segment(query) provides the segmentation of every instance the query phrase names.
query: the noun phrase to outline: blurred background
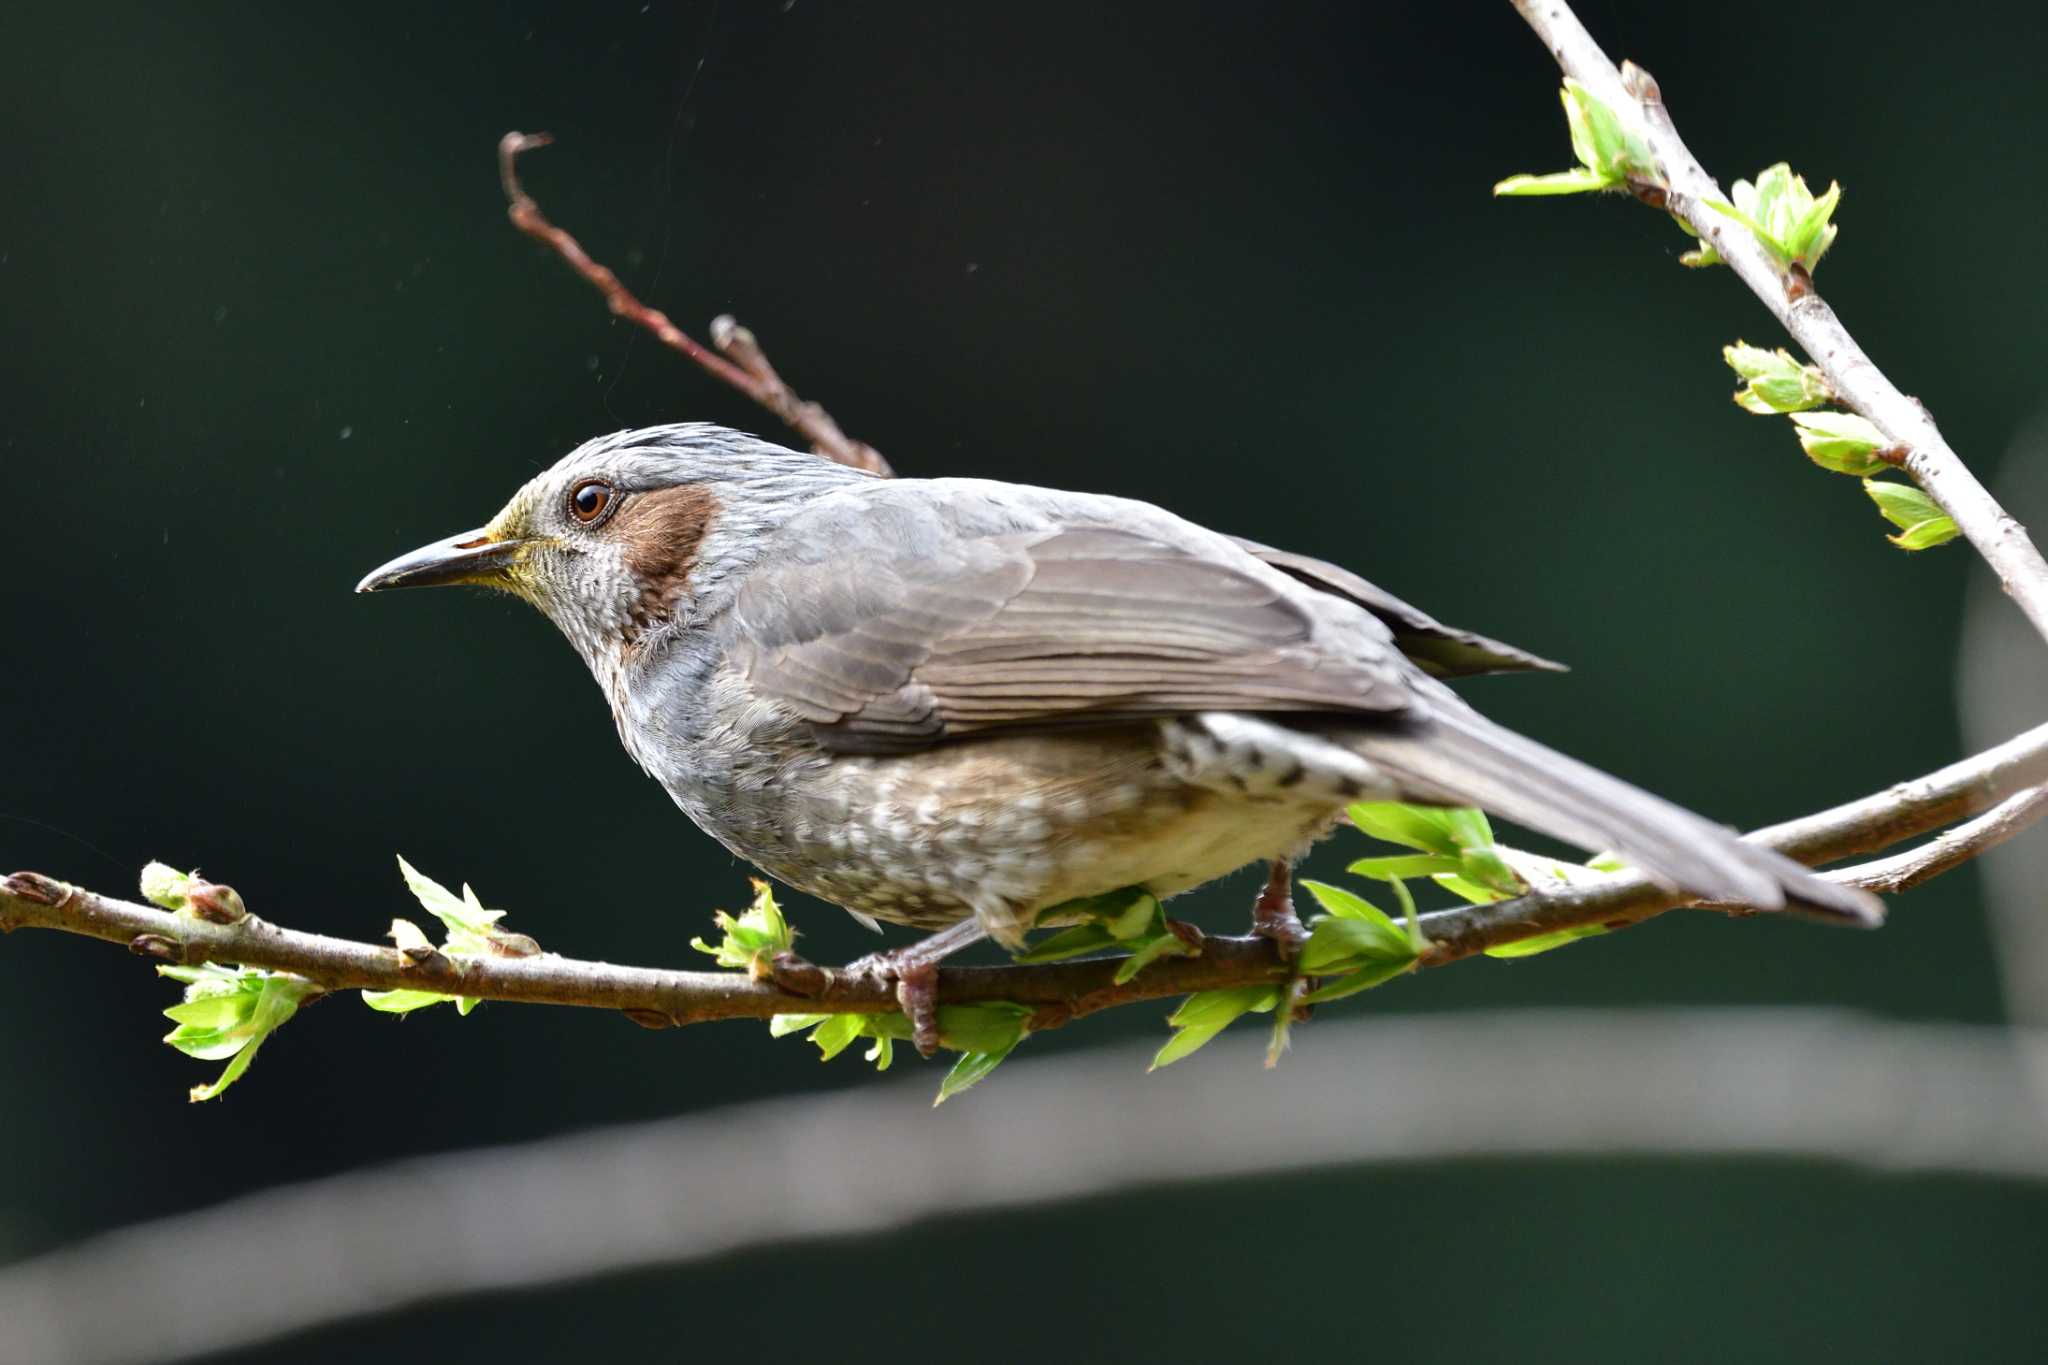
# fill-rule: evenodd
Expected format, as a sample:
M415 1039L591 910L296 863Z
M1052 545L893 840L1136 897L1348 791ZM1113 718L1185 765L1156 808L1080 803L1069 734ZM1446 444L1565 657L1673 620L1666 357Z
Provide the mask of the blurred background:
M1570 662L1572 674L1476 680L1466 693L1501 720L1734 824L1756 825L1864 794L1963 754L1955 683L1966 589L1986 575L1965 547L1907 557L1853 483L1810 466L1783 425L1738 412L1720 346L1783 338L1731 275L1681 270L1679 230L1625 202L1490 200L1495 179L1570 163L1554 65L1506 5L1018 6L685 2L203 7L20 2L0 12L0 98L14 171L0 206L0 458L11 505L0 605L0 862L123 894L152 856L234 883L259 915L363 939L409 908L392 855L479 892L558 953L693 966L687 939L746 898L746 875L620 753L599 691L537 613L476 594L350 595L359 575L399 551L481 521L525 478L589 435L663 420L716 419L782 438L772 420L606 315L595 295L505 223L492 149L508 128L556 133L523 173L546 210L689 330L728 310L755 330L788 380L911 475L969 474L1138 495L1218 528L1344 563L1440 616ZM1286 1169L956 1215L404 1308L299 1334L293 1359L715 1355L1182 1357L1352 1346L1428 1358L2037 1359L2048 1188L2032 1181L1735 1155L1292 1161L1290 1116L1383 1034L1308 1026L1277 1073L1222 1051L1148 1078L1137 1061L1076 1100L1117 1108L1250 1096ZM366 1165L876 1083L865 1066L738 1023L650 1034L607 1014L501 1006L392 1020L338 999L291 1023L223 1102L184 1103L210 1069L156 1043L173 989L107 944L22 933L0 947L0 1270L115 1228ZM2048 294L2026 236L2048 211L2031 159L2048 134L2038 51L2000 6L1587 5L1595 36L1655 71L1691 148L1725 184L1777 160L1847 190L1820 285L1867 347L1986 478L2014 477L2014 440L2043 406ZM1523 1007L1835 1006L1907 1023L1990 1024L2007 1017L1978 869L1906 896L1881 934L1689 915L1522 963L1481 962L1394 983L1324 1014L1450 1017ZM1133 1008L1031 1040L1018 1062L1163 1039L1163 1008ZM920 1086L892 1091L925 1144L980 1142L970 1111L1008 1078L927 1115L940 1070L906 1059ZM836 910L791 897L809 952L831 962L873 943ZM1257 887L1249 873L1175 905L1209 928L1236 928ZM1048 1123L1002 1161L1061 1163L1065 1129ZM1348 1305L1367 1286L1396 1297L1361 1326ZM1361 847L1337 839L1310 863L1327 878ZM857 1154L875 1172L909 1157L885 1145Z

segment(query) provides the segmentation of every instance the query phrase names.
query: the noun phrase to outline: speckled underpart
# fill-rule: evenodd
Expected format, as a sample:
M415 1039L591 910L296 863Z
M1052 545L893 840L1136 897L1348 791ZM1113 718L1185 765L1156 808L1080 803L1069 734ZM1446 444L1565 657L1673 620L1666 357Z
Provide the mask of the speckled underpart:
M1184 761L1172 759L1164 722L1082 733L967 741L917 755L825 758L785 765L774 782L749 782L744 775L674 793L688 813L735 852L801 890L879 920L935 930L976 914L994 936L1014 943L1042 910L1074 898L1141 884L1164 898L1281 851L1297 851L1329 829L1338 811L1320 788L1249 796L1210 771L1191 782Z

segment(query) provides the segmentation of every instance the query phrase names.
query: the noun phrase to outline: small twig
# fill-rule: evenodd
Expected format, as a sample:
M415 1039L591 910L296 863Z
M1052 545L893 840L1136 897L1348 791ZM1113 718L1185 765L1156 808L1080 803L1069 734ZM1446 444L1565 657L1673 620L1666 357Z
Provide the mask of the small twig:
M1638 67L1618 71L1563 0L1511 0L1563 70L1633 126L1663 170L1667 184L1664 207L1687 222L1713 248L1797 340L1844 404L1876 425L1904 453L1901 466L1946 513L1994 571L2003 586L2044 639L2048 639L2048 565L2019 522L2005 511L1948 445L1924 405L1892 384L1814 289L1810 275L1798 265L1784 266L1748 231L1707 206L1710 201L1726 202L1718 184L1704 171L1680 139L1655 81Z
M790 1013L881 1013L897 1008L892 991L872 975L820 970L815 993L796 993L740 972L675 971L582 961L551 955L454 959L439 952L418 961L398 949L285 929L251 915L223 924L98 894L29 872L0 881L0 928L43 928L121 942L162 960L229 963L294 972L328 991L420 989L498 1000L619 1010L649 1027ZM1910 885L1947 870L2048 813L2048 724L1995 748L1891 791L1764 830L1749 837L1810 863L1919 834L1997 805L1992 815L1951 832L1939 853L1914 850ZM1271 941L1250 937L1204 937L1199 957L1162 959L1125 983L1114 980L1120 958L940 970L939 997L945 1003L1008 1001L1039 1007L1032 1027L1046 1029L1103 1009L1150 999L1283 980L1288 974ZM1633 923L1688 903L1637 876L1620 876L1593 884L1422 915L1420 925L1430 942L1419 965L1438 966L1563 928ZM1872 889L1893 889L1899 859L1889 859L1828 874Z
M1839 873L1824 874L1848 880L1853 873L1854 884L1884 894L1907 891L2003 843L2048 814L2048 785L2017 793L1981 816L1947 830L1922 846Z
M610 269L592 259L573 236L551 222L518 180L515 161L521 153L551 144L552 135L509 132L499 142L499 168L511 223L523 233L546 245L602 295L611 313L642 328L723 383L763 406L810 442L814 452L839 463L889 477L893 471L876 448L847 437L821 405L803 400L776 373L751 333L726 315L711 324L715 351L705 347L678 328L666 314L641 302Z

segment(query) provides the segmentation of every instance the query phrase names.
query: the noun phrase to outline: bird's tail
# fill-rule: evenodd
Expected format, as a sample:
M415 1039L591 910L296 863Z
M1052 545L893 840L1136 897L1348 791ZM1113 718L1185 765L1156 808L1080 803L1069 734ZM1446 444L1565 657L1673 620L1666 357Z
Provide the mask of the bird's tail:
M1787 857L1742 840L1722 826L1493 723L1467 708L1443 707L1428 721L1413 729L1346 731L1342 745L1391 774L1410 799L1476 806L1521 825L1590 850L1613 850L1661 884L1706 899L1799 912L1838 923L1873 925L1882 922L1882 902L1866 891L1821 879Z

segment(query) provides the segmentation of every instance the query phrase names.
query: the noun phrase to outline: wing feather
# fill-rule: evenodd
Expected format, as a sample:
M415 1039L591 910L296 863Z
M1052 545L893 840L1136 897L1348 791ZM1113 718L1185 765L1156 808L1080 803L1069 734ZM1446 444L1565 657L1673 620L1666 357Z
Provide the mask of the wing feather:
M1064 728L1204 710L1382 712L1405 709L1414 700L1393 650L1336 658L1317 642L1315 620L1290 592L1228 546L1220 556L1116 528L1084 526L956 537L912 555L905 549L835 572L814 562L765 565L750 573L736 600L733 651L755 687L795 708L831 749L870 752L914 748L999 727Z

